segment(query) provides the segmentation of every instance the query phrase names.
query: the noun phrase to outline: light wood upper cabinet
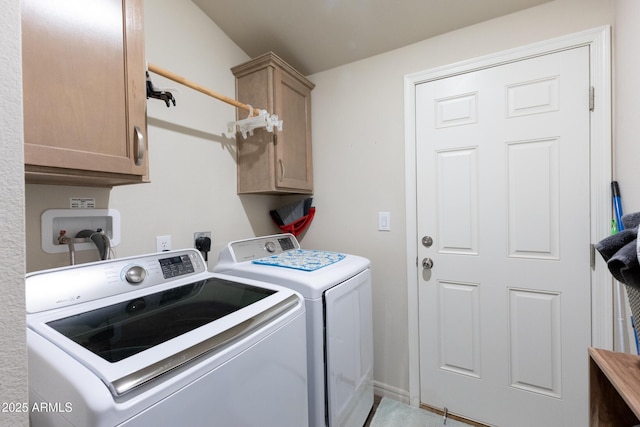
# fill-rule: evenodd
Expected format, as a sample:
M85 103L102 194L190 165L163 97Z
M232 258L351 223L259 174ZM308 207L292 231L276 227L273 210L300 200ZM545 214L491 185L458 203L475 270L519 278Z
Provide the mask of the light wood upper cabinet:
M311 132L311 92L315 85L309 81L275 54L270 52L231 69L236 79L236 96L238 100L255 108L265 109L271 114L276 114L283 122L283 130L271 133L263 129L256 129L253 136L248 135L246 139L237 133L238 193L256 193L269 194L290 193L313 194L313 182ZM244 111L238 110L238 119L245 119L248 114Z
M148 174L146 107L146 89L142 0L66 0L58 1L36 0L22 0L24 133L26 181L34 183L67 184L107 186L145 182Z

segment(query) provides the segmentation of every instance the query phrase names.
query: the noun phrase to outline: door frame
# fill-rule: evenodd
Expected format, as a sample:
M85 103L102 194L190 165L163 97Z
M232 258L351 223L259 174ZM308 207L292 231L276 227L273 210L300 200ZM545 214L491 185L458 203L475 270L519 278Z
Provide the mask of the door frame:
M610 185L612 177L611 67L611 31L609 25L552 39L420 72L409 74L404 77L406 208L407 278L408 296L409 380L409 399L411 406L420 406L420 368L418 312L418 287L420 283L418 275L417 202L417 182L415 114L416 86L427 82L572 48L584 46L589 46L591 83L595 94L595 106L590 119L590 238L592 245L610 233L611 204ZM612 350L614 321L613 308L613 280L603 259L596 256L592 247L591 290L591 346Z

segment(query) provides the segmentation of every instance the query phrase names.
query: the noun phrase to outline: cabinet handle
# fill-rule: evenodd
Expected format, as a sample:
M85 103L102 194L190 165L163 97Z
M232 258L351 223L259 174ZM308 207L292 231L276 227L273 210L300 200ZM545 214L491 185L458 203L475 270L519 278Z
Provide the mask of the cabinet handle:
M145 151L145 145L144 136L141 130L138 126L134 126L134 152L135 164L138 166L142 165L142 160L143 162Z
M279 159L280 169L281 173L279 182L284 180L285 171L285 168L284 163L282 159Z

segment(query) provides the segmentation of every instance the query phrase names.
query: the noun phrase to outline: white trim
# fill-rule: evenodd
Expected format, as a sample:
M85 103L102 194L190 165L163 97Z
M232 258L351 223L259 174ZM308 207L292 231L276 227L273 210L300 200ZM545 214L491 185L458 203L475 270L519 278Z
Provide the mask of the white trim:
M374 381L374 394L378 396L385 397L401 402L408 405L410 401L408 392L402 389L395 387L376 381Z
M577 33L425 71L406 75L404 80L405 133L406 211L407 270L409 337L409 392L410 406L420 406L418 303L418 278L417 259L418 255L417 222L417 204L415 124L415 85L429 81L486 68L580 46L590 46L590 63L591 83L595 90L595 108L591 116L591 242L595 243L609 234L611 213L610 183L612 178L611 101L611 60L610 27L605 26ZM596 263L591 275L592 317L592 346L609 349L613 349L613 308L612 279L601 257L596 257Z

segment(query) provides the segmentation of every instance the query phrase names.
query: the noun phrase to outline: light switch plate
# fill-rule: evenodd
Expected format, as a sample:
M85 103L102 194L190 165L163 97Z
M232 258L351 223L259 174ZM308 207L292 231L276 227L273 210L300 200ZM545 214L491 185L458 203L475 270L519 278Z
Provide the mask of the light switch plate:
M381 231L389 231L391 230L390 223L390 212L378 212L378 230Z

